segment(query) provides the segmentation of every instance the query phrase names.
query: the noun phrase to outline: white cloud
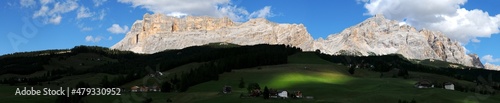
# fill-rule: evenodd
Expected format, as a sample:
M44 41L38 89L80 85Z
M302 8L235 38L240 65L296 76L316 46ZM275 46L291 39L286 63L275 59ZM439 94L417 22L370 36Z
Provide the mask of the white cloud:
M480 41L480 40L476 38L472 38L474 39L471 39L471 42L479 43Z
M100 11L98 15L100 15L92 19L95 20L103 20L106 15L106 11L104 9Z
M77 0L70 0L58 2L56 2L52 0L40 0L40 5L41 3L40 9L34 12L33 17L34 19L38 19L38 18L44 22L42 23L49 24L47 23L54 24L59 24L62 18L62 16L60 15L73 11L79 7L79 5L77 2Z
M40 3L43 5L45 5L53 2L55 0L40 0Z
M449 37L466 45L469 41L478 42L477 37L489 37L493 34L499 33L500 21L500 15L490 16L487 12L477 9L469 10L460 7L468 1L466 0L368 0L357 0L365 3L364 7L368 10L367 15L383 14L387 19L400 20L406 19L407 24L420 28L426 28L432 30L437 30L442 32Z
M219 9L220 13L229 18L235 21L243 21L247 19L245 15L249 15L248 11L242 8L238 8L237 6L225 6L220 8Z
M20 3L21 7L29 8L35 6L36 5L36 1L34 0L20 0Z
M114 34L120 34L125 33L129 30L128 26L125 25L121 26L118 24L113 24L112 26L107 29L107 31L108 31Z
M53 7L53 9L48 13L51 14L55 14L66 13L74 10L78 8L79 4L78 6L77 0L68 0L64 2L56 2Z
M149 11L156 13L161 13L173 16L177 16L179 17L187 15L202 16L222 17L226 16L236 21L242 21L247 20L251 18L258 17L271 17L272 13L270 10L270 6L267 6L262 9L255 12L250 13L242 7L238 7L229 0L170 0L159 0L155 1L147 0L117 0L121 3L131 4L133 8L138 7L143 8Z
M89 8L83 7L85 6L80 6L80 7L77 13L77 19L79 19L91 17L95 14L91 12L90 12Z
M113 39L111 35L110 37L109 35L108 40L112 40Z
M177 18L183 17L188 15L189 14L178 12L173 12L166 15L176 17L179 17Z
M481 58L482 60L483 61L489 63L500 62L500 58L493 58L493 56L491 55L486 55Z
M33 16L33 18L36 18L42 16L46 16L48 11L49 11L50 8L47 6L44 5L42 6L41 7L37 12L36 10Z
M94 37L89 35L90 36L86 36L85 38L86 42L94 42L95 43L100 41L104 38L101 36Z
M52 24L58 25L59 24L60 24L62 17L59 15L55 15L51 17L48 22Z
M104 4L104 2L108 1L106 0L93 0L95 8L96 7L97 7Z
M249 17L254 18L265 18L274 16L275 15L271 13L271 6L265 6L264 8L256 12L251 13Z

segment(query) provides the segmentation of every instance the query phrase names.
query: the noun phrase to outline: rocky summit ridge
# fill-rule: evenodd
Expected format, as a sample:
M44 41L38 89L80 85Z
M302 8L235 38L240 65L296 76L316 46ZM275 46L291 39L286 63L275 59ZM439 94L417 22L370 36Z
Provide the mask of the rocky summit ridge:
M138 53L153 53L169 49L181 49L186 47L218 42L232 43L242 45L267 44L283 44L298 47L306 51L320 50L322 53L338 55L342 54L359 55L365 56L369 55L400 54L409 59L432 59L461 64L467 66L472 66L480 68L484 68L477 55L469 55L465 53L465 49L456 41L450 39L441 33L424 29L418 30L408 25L400 25L398 21L388 20L381 15L377 15L362 22L354 26L348 28L337 34L333 34L324 39L320 38L315 41L307 31L305 26L301 24L280 24L272 22L262 18L252 19L243 23L234 22L227 18L198 17L190 16L179 18L167 16L160 14L145 14L142 20L137 20L133 25L131 29L122 40L110 48L122 50L129 50Z
M431 31L426 29L418 30L408 25L401 24L397 21L387 19L380 15L375 15L375 16L364 21L354 26L348 28L337 34L330 35L325 39L319 39L314 42L314 49L318 49L327 54L340 54L361 55L365 56L372 55L400 54L409 59L417 59L421 60L426 59L430 59L439 60L471 66L483 68L478 56L474 54L468 55L463 47L456 41L450 39L440 32Z
M160 14L145 14L142 20L137 20L133 25L131 29L122 40L110 48L122 50L129 50L138 53L153 53L169 49L180 49L191 46L202 45L215 42L224 42L242 45L269 44L284 44L302 48L302 49L307 50L312 46L313 39L302 24L280 24L274 23L262 18L252 19L243 23L236 23L227 18L196 17L190 16L179 18L167 16Z

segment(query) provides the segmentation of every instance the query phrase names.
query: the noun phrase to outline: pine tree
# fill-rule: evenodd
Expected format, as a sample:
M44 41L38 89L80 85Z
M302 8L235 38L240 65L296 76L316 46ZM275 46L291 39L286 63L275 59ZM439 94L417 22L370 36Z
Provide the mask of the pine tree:
M264 100L265 99L269 99L269 90L267 86L265 86L263 93Z

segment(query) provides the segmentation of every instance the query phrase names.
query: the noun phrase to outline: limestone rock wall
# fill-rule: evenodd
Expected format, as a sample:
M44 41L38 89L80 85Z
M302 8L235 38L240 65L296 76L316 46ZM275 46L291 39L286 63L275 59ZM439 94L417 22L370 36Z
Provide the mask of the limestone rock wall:
M462 64L468 66L473 66L481 68L483 67L477 56L467 55L463 47L459 43L448 38L443 33L423 29L419 31L408 25L400 25L397 21L393 21L386 19L381 15L376 15L376 16L368 19L359 24L346 29L338 34L334 34L325 39L319 39L314 44L314 48L318 49L327 54L340 54L340 51L358 52L366 56L372 54L380 55L397 53L402 55L407 58L414 59L433 59L447 61L449 62Z
M129 50L138 53L153 53L169 49L180 49L191 46L202 45L215 42L224 42L242 45L269 44L284 44L298 47L306 51L310 51L319 50L324 53L337 55L345 51L353 53L357 55L380 55L397 53L411 59L433 59L446 61L471 66L482 68L483 66L477 55L467 55L463 47L457 41L451 40L441 33L424 29L417 31L415 28L408 25L400 25L399 22L386 19L381 15L377 15L349 28L348 28L337 34L333 34L324 39L322 38L314 40L308 32L305 26L301 24L282 24L274 23L262 18L252 19L243 23L236 23L227 18L195 17L190 16L182 18L178 18L167 16L160 14L145 14L142 20L137 20L133 25L130 32L119 42L110 48L114 49Z
M169 49L180 49L191 46L200 45L216 42L225 42L243 45L266 44L284 44L299 47L308 51L312 44L313 39L302 24L277 24L261 18L256 19L252 19L247 22L238 24L233 22L228 18L197 17L189 16L182 18L178 18L167 16L160 14L145 14L143 20L139 20L134 23L130 32L126 34L125 38L121 41L110 48L125 50L130 50L139 53L153 53Z

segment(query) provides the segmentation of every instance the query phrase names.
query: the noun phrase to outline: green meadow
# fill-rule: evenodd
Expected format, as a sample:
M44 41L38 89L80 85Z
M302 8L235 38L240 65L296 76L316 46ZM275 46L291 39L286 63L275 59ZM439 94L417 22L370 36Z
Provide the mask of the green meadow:
M174 102L179 102L184 103L188 102L199 103L256 103L267 102L271 103L278 102L317 102L340 103L397 103L399 99L409 101L413 99L419 103L495 103L500 101L500 96L483 95L474 93L469 93L447 90L439 88L423 89L414 88L413 85L417 82L419 77L434 79L455 81L465 84L474 84L469 82L457 80L448 77L426 73L410 72L411 78L409 79L386 77L380 78L378 72L360 69L356 71L355 75L348 74L346 67L338 64L329 63L319 58L312 53L299 53L289 57L289 64L265 66L236 70L221 74L219 81L210 81L191 87L186 92L178 93L126 93L122 96L92 96L86 97L87 101L104 103L109 102L121 102L125 103L129 102L133 103L140 102L146 98L152 98L152 103L165 103L169 98ZM263 88L266 86L274 89L292 91L302 91L304 96L311 96L315 99L272 99L266 100L261 97L245 98L240 98L240 94L248 94L247 88L238 88L239 81L242 77L245 83L258 83ZM220 93L225 85L232 86L234 92L227 94Z
M393 71L385 72L383 77L380 73L364 69L357 69L353 75L349 74L346 66L329 62L320 58L313 53L297 53L288 57L288 64L261 66L234 70L219 75L219 80L202 83L191 87L185 92L181 92L163 93L159 92L133 93L126 91L122 92L122 96L90 96L84 97L83 101L89 103L140 103L148 98L152 98L152 103L166 103L168 98L175 103L276 103L286 103L290 102L301 103L305 102L342 103L396 103L400 100L414 100L418 103L498 103L500 100L500 95L485 95L469 92L463 92L447 90L439 88L423 89L414 88L413 85L422 78L440 81L451 81L465 85L474 86L475 84L471 82L459 80L445 76L426 73L414 72L409 72L410 79L396 78L390 77L397 72ZM262 89L266 86L273 89L292 91L301 91L304 97L309 95L314 99L264 99L260 97L240 98L240 95L247 95L248 91L244 88L237 88L242 77L246 85L250 83L258 83ZM6 103L51 103L56 100L57 96L14 96L15 90L25 86L16 86L0 85L0 99ZM58 86L53 84L46 84L42 86L34 86L35 88L48 87L70 86L75 84L79 81L83 81L88 83L92 86L98 86L101 79L105 76L112 78L114 75L102 73L89 73L91 74L76 75L68 76L54 81L67 81ZM164 75L160 78L166 79L170 79L173 75L180 74L198 66L204 63L190 63L165 71L161 71ZM132 81L119 87L129 90L130 86L157 83L154 79L145 76L144 78ZM225 85L232 86L232 93L226 94L221 93L222 89ZM60 62L60 66L69 65L79 65L77 64L69 64L54 60L52 62ZM94 55L82 54L71 58L78 58L81 56L96 56ZM87 62L88 65L93 65L93 62Z

